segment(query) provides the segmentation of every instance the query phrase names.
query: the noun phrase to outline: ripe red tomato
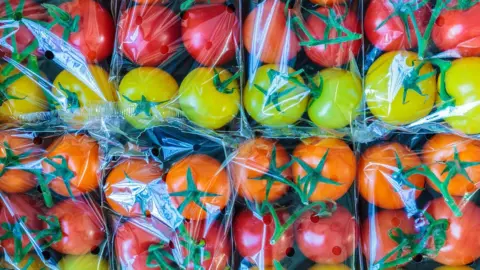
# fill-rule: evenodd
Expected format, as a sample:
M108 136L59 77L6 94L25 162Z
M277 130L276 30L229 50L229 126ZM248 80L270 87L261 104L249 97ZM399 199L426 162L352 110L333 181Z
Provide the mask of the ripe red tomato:
M28 230L42 230L42 221L36 217L44 212L38 201L24 194L16 194L14 195L3 195L3 201L0 206L0 225L5 223L8 224L13 225L19 221L21 217L26 217L25 228ZM8 254L13 255L15 252L15 242L13 238L8 238L0 241L0 245ZM33 232L23 232L21 238L22 246L23 248L31 242L27 235ZM2 228L0 228L0 235L3 235L7 232Z
M182 28L182 38L186 49L195 60L204 65L209 66L218 66L226 63L233 59L238 48L239 32L239 22L235 14L234 10L222 4L216 5L198 5L186 11L183 16L181 24Z
M70 15L72 21L76 16L80 16L78 31L70 33L68 40L69 43L79 50L85 57L88 63L94 63L102 61L112 54L115 34L115 28L112 17L108 11L101 6L98 2L91 0L75 0L63 3L59 7ZM52 32L61 37L65 34L65 29L59 24L57 24L51 28Z
M146 6L135 6L126 10L121 16L118 25L118 41L120 48L125 56L136 64L144 66L157 66L163 63L173 56L179 47L180 35L180 20L178 16L166 7L157 5L148 5Z
M52 248L60 253L72 255L83 255L89 253L101 244L105 238L105 229L100 209L99 207L89 202L78 199L74 200L68 199L57 204L47 212L47 216L53 216L58 218L60 223L62 234L61 240L52 244ZM45 223L43 228L48 229L49 225Z
M297 36L288 26L287 19L284 14L285 8L285 4L279 0L265 0L260 4L249 14L244 23L243 29L244 45L255 61L258 59L265 63L275 63L286 62L295 57L301 48Z
M287 256L289 249L293 247L294 236L293 233L293 226L289 227L273 246L270 242L275 230L275 224L273 221L271 214L267 214L262 217L257 216L256 214L249 210L243 210L236 215L233 222L233 232L234 242L238 252L240 255L256 265L268 266L272 266L274 260L280 261ZM276 210L276 213L281 223L284 224L290 216L286 210Z
M384 51L392 51L406 49L410 49L416 47L418 42L412 22L410 18L408 18L408 30L406 29L399 16L395 16L389 19L383 26L379 27L394 11L394 8L391 0L372 0L367 8L364 19L364 29L367 39L378 48ZM429 15L429 10L428 6L424 6L414 12L416 22L422 34L423 34L428 23ZM408 0L397 0L394 2L413 2L412 6L416 5L415 3L419 4L423 1L418 0L412 1ZM406 30L409 31L411 39L409 44Z
M306 54L313 62L325 67L333 67L343 65L347 63L359 53L361 45L361 38L351 41L336 44L312 46L313 47L305 46L304 47ZM354 33L361 33L361 25L354 11L348 10L343 6L339 5L335 5L332 7L320 7L315 11L329 18L330 14L330 10L333 10L337 18L345 16L342 23L342 26ZM312 34L315 39L323 40L325 36L325 31L327 26L324 21L314 15L310 15L307 20L306 23L307 30ZM328 35L328 39L332 39L347 35L343 34L339 35L336 29L330 29ZM304 40L309 40L305 36Z
M433 27L432 34L432 38L436 46L442 51L453 50L464 57L469 56L476 56L480 54L480 26L477 22L480 15L480 3L478 3L465 10L458 9L452 10L444 10L437 19ZM460 1L454 0L449 3L449 7L455 5Z
M356 220L348 210L341 205L337 205L336 211L329 217L318 217L314 211L310 210L302 214L295 224L295 238L301 252L308 258L316 263L325 264L337 264L343 262L354 253L356 247L358 230Z
M363 222L362 227L361 236L363 248L363 253L369 265L372 265L383 258L398 246L398 243L393 240L389 235L389 232L393 229L399 229L406 234L412 234L416 232L415 227L414 219L409 219L406 213L402 210L386 210L375 213L377 214L368 218ZM385 261L389 262L395 259L395 255ZM401 255L406 255L409 251L405 250Z
M459 199L454 200L460 207L463 215L460 218L455 216L443 198L437 198L430 202L427 208L427 212L436 220L443 219L448 219L449 225L446 234L446 242L439 252L433 259L438 262L445 265L456 266L467 265L480 258L480 236L477 231L480 226L480 208L470 201L462 201Z

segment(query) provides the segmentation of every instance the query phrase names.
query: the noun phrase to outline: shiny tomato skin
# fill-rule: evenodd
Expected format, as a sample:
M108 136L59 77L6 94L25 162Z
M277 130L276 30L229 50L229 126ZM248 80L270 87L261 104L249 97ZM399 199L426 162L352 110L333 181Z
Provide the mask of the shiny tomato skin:
M438 267L433 270L473 270L475 269L467 266L440 266L442 267Z
M67 161L68 169L76 175L70 181L70 187L74 196L79 196L85 193L95 190L99 185L101 174L101 153L98 143L92 138L86 135L78 134L68 134L58 138L47 148L45 157L58 164L62 164L62 159L58 158L61 156ZM51 189L62 196L69 197L70 195L62 177L57 176L51 181L49 185ZM44 174L51 174L55 172L55 168L43 160L42 165Z
M335 44L314 46L312 47L304 46L307 57L320 66L329 67L334 67L341 66L347 63L360 52L361 43L361 39L357 39L357 40ZM361 33L361 26L355 13L352 9L347 12L345 7L340 5L336 5L332 7L321 7L316 10L319 14L329 17L329 10L333 9L336 16L340 17L346 15L342 23L342 26L354 33ZM306 26L310 33L317 39L324 39L324 34L327 26L323 20L314 15L310 15L306 22ZM335 29L331 29L327 37L331 39L339 37Z
M424 145L422 153L422 160L443 183L450 172L444 172L446 166L443 162L454 161L454 154L456 150L462 162L480 162L480 156L477 154L480 153L480 141L472 139L468 139L454 134L436 134ZM467 174L472 182L464 176L459 174L455 175L450 181L448 187L448 192L453 196L463 196L468 193L474 192L479 187L476 187L480 181L480 165L465 168ZM430 179L426 179L432 188L439 192L439 188L430 181Z
M466 10L444 10L437 19L433 27L432 34L432 38L436 46L442 51L451 50L463 57L472 56L478 56L480 53L480 25L476 23L480 15L480 3L478 3ZM451 4L457 3L459 1L452 1Z
M246 209L238 213L233 220L233 232L234 242L238 253L247 260L258 265L269 266L273 266L273 261L275 260L279 261L287 256L287 250L293 246L294 238L294 233L293 226L287 229L283 235L278 239L276 243L272 245L270 241L274 233L275 227L271 214L266 214L263 218L258 216L250 210ZM291 215L285 210L276 210L276 213L279 218L279 220L283 225Z
M233 181L239 196L248 200L258 202L262 202L266 199L271 202L280 198L288 191L289 187L282 183L276 182L273 184L267 198L266 194L267 180L252 180L252 178L260 177L267 173L269 167L272 160L272 152L275 146L276 152L276 164L278 168L290 162L290 158L284 147L277 142L269 139L261 138L257 138L245 142L238 147L238 152L231 165L231 170L233 177ZM288 179L292 178L291 166L282 172L282 176Z
M285 4L278 0L266 0L260 4L249 14L244 22L243 31L244 45L256 63L257 59L264 63L285 63L289 60L294 58L301 49L298 38L292 30L287 27L287 19L284 14Z
M186 49L195 60L205 66L219 66L228 62L234 58L238 46L239 36L239 22L233 10L222 4L214 5L197 5L187 10L183 15L181 25L183 43Z
M98 255L91 254L82 255L78 256L70 255L64 256L58 263L59 269L66 270L81 270L85 269L98 270L108 270L109 266L108 261L104 259Z
M442 197L432 200L427 207L427 211L435 220L444 219L448 219L449 225L446 234L446 241L444 245L436 255L432 259L442 264L452 266L460 266L469 264L480 258L480 237L477 230L480 226L480 208L474 202L457 199L455 201L460 207L462 213L462 217L456 217Z
M351 268L344 264L338 264L330 265L326 264L320 265L321 264L317 264L307 269L310 270L350 270Z
M105 229L101 214L101 211L99 207L89 202L79 199L74 200L68 199L57 204L47 212L47 216L56 216L59 220L62 232L62 237L60 241L54 243L51 247L58 252L71 255L83 255L88 253L100 245L105 239ZM45 223L43 228L47 229L49 225Z
M408 19L409 23L408 31L410 32L411 41L409 44L405 27L401 20L398 16L393 17L381 27L377 29L377 28L388 16L394 12L394 8L389 0L372 0L368 6L364 18L364 27L365 35L372 44L383 51L391 51L415 48L418 42L412 22L410 18ZM422 34L425 30L428 23L429 15L429 9L427 5L415 11L415 21L416 21ZM396 0L406 2L408 0ZM416 1L419 3L422 1Z
M358 228L356 220L346 208L337 204L337 208L330 217L315 218L315 212L310 210L302 214L295 224L295 238L301 253L314 262L322 264L337 264L343 262L354 253L356 247L358 236Z
M121 50L126 58L139 65L144 66L157 66L164 63L174 56L179 46L181 36L180 23L180 18L167 7L157 5L139 6L135 6L128 9L121 15L119 22L118 42Z
M320 183L316 185L315 190L310 197L310 201L315 201L336 200L342 197L350 188L353 183L356 176L356 159L354 153L344 141L333 138L322 138L312 137L302 141L294 150L293 155L306 163L312 168L316 168L328 151L326 158L325 164L321 173L323 177L328 178L340 184L339 186L325 183ZM294 162L292 166L293 179L296 181L306 176L306 172L298 162ZM305 185L302 185L302 189L305 189Z
M362 251L369 265L372 265L381 259L398 246L398 243L389 237L390 230L397 228L408 234L416 234L414 218L409 219L406 213L402 210L383 210L366 219L361 226L361 236L363 248ZM395 258L393 257L386 260L391 261ZM408 251L404 251L404 255L406 255Z
M421 165L421 160L415 153L407 147L396 142L392 142L375 145L367 149L362 155L358 164L358 173L357 177L358 181L360 195L369 202L379 207L386 209L399 209L404 207L409 204L414 203L416 198L420 197L421 191L402 185L402 195L397 191L392 183L392 174L396 172L397 165L395 153L397 154L405 170L407 170ZM414 185L419 188L423 188L425 183L425 177L417 174L409 177L408 180Z
M12 195L4 195L1 202L0 209L0 224L6 223L13 225L22 217L26 217L25 227L28 230L42 230L42 223L38 216L43 214L43 207L38 201L27 195L23 194L16 194ZM14 239L11 238L2 240L0 242L1 249L4 249L7 254L13 255L15 252L15 248ZM22 247L24 247L31 242L30 238L24 233L22 236ZM2 235L6 232L0 227L0 235ZM28 232L30 235L32 232Z
M149 188L154 188L154 186L163 181L163 171L159 163L142 159L129 158L122 161L115 166L109 174L105 181L104 191L107 202L112 209L120 215L132 217L145 215L139 203L135 197L135 204L127 206L125 201L120 201L115 195L129 196L133 197L138 196L133 193L137 185L142 185L149 186ZM133 182L131 187L126 187L125 184L129 181ZM150 209L144 209L144 211L148 211Z
M108 10L103 8L98 2L91 0L73 0L62 4L58 7L67 12L73 18L80 15L79 26L79 30L70 34L68 42L82 53L86 59L88 63L96 63L104 60L112 54L114 41L115 29L113 19ZM51 30L51 31L62 38L65 29L57 23Z

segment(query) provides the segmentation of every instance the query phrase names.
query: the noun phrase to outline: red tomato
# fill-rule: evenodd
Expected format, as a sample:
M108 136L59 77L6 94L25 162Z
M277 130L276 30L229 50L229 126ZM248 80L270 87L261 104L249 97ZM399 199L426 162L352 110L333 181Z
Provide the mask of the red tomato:
M204 65L209 66L216 66L224 64L233 59L235 55L239 38L239 23L234 11L225 5L220 4L216 5L198 5L186 11L182 18L182 38L186 49L192 56L195 60Z
M372 0L369 5L366 11L364 21L364 27L366 36L370 42L374 44L378 48L384 51L392 51L413 48L417 46L417 38L410 17L408 20L408 30L412 41L409 44L405 27L400 18L401 17L395 16L387 21L384 25L377 29L378 26L384 21L394 12L394 8L390 0ZM429 7L425 6L415 11L415 18L420 30L423 34L428 23L429 15ZM397 2L416 2L421 3L421 0L409 1L411 0L394 0Z
M327 45L320 45L311 47L305 46L304 47L306 54L313 62L325 67L332 67L344 65L359 53L361 45L361 39L357 39L357 40L335 44ZM332 8L337 17L342 17L346 14L345 18L342 23L342 26L354 33L361 33L361 28L357 17L352 9L347 12L346 7L339 5L335 5L332 7L320 7L315 11L329 18L329 12ZM323 40L325 31L327 26L324 21L314 15L310 15L306 22L306 26L309 32L317 39ZM336 29L330 29L328 36L328 39L333 39L338 37L345 36L345 34L339 35ZM304 40L308 40L305 36Z
M454 50L464 57L469 56L475 56L480 54L480 26L477 22L480 15L480 2L465 10L444 10L435 22L432 32L432 39L438 48L443 51ZM454 5L458 2L454 0L450 2L450 5Z
M92 0L73 0L73 1L63 3L58 7L70 14L72 19L79 15L80 18L77 32L72 32L69 37L68 42L80 51L85 57L88 63L92 63L99 62L107 58L112 54L115 34L115 28L112 17L109 12L98 3ZM61 38L64 33L64 29L61 25L57 24L50 30Z
M368 218L363 222L361 236L363 248L363 253L367 261L372 265L384 257L398 246L397 242L390 238L389 233L392 229L398 228L407 234L412 234L416 232L415 228L414 219L409 219L403 210L385 210L375 214L375 215ZM394 260L395 256L387 259L386 262ZM401 255L405 255L410 251L406 250Z
M296 222L295 229L295 238L301 252L308 258L316 263L325 264L337 264L344 261L353 254L356 247L357 239L357 223L355 219L349 211L341 205L337 205L336 211L329 217L320 217L316 216L314 211L310 210L302 214Z
M23 194L16 194L14 195L3 195L4 202L2 202L0 212L0 225L5 223L13 225L21 219L19 218L26 217L25 227L29 230L42 230L42 222L37 216L42 214L42 207L39 203L39 201ZM8 254L13 255L15 252L15 246L13 237L0 241L0 245ZM27 235L27 233L31 234L31 232L23 232L21 239L23 248L31 242ZM6 231L0 228L0 235L4 235Z
M437 198L430 202L427 208L428 213L431 214L434 219L447 219L449 222L449 226L446 232L446 242L437 255L433 259L438 262L445 265L456 266L467 265L480 258L480 236L477 231L480 226L480 207L476 206L473 202L467 201L455 200L460 207L463 214L462 217L456 217L446 203L443 198Z
M89 253L101 244L105 238L105 229L101 214L100 208L89 202L77 199L76 200L68 199L57 204L47 212L47 216L56 216L59 220L62 232L62 236L61 240L52 244L52 248L60 253L74 255L83 255ZM45 229L49 228L49 225L45 223L44 226Z
M179 46L180 36L180 20L178 16L169 9L162 6L152 5L150 6L135 6L125 11L120 18L118 25L118 40L120 48L125 56L136 64L144 66L157 66L163 63L173 56Z
M249 210L243 210L235 216L233 223L233 232L234 242L238 252L240 255L256 265L267 266L273 266L273 260L279 261L286 257L289 250L293 245L293 241L294 237L293 226L290 226L274 245L270 244L270 241L274 233L275 227L271 214L266 214L263 218L258 216ZM281 223L284 224L290 216L288 212L284 210L276 210L276 213Z
M301 48L296 34L288 27L287 20L284 14L285 4L279 0L265 0L260 4L249 14L244 23L243 29L244 45L255 61L257 59L265 63L275 63L286 62L295 57Z

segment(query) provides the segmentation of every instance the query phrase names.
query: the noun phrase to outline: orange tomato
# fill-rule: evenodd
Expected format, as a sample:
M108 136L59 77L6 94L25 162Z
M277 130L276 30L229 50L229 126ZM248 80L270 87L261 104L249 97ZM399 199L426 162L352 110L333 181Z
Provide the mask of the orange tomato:
M226 172L218 161L209 156L201 154L195 154L187 157L172 166L166 176L166 181L171 198L173 202L178 208L185 218L193 220L203 220L209 215L216 215L226 206L230 198L231 191L228 176Z
M9 193L23 193L35 187L38 182L35 175L22 169L27 169L31 169L30 163L31 163L38 159L42 151L41 148L33 143L33 138L29 138L28 135L15 133L7 131L0 132L0 190Z
M99 146L94 139L86 135L67 134L55 140L47 149L47 154L42 164L44 174L53 178L49 185L52 190L63 196L71 196L66 184L69 184L72 195L76 197L84 193L92 191L99 186L100 176L100 163L101 155Z
M162 180L163 172L159 163L155 162L150 162L146 160L137 158L130 158L122 161L112 169L107 178L105 184L105 193L106 199L109 205L113 210L122 215L131 217L147 215L146 211L150 211L142 203L146 203L143 198L137 197L141 195L132 193L134 189L138 189L138 185L142 185L142 187L158 180ZM130 199L134 196L134 201L129 203L122 199L119 195L126 196Z
M424 145L422 158L423 162L427 164L432 171L439 179L442 183L449 176L450 172L454 173L448 185L448 192L453 196L463 196L467 193L475 191L480 180L480 165L472 166L464 166L465 171L472 183L463 175L459 173L464 170L458 168L454 158L457 154L461 165L464 162L480 162L480 141L476 140L468 139L452 134L436 134ZM427 178L428 182L433 189L439 192L439 188L435 185ZM448 169L447 162L451 162Z
M369 202L377 206L387 209L400 209L413 202L420 195L421 191L408 186L404 183L406 180L418 188L423 188L425 183L425 177L417 174L411 176L405 179L397 164L396 154L405 170L421 165L420 159L415 153L405 146L395 142L390 142L373 146L367 149L363 154L359 162L358 169L358 176L359 194Z
M309 177L313 180L320 180L320 175L330 181L338 183L337 185L323 182L319 182L314 186L314 190L309 199L311 201L336 200L342 197L350 188L356 176L356 159L354 153L344 141L332 138L321 138L313 137L302 141L294 150L293 156L305 164L302 166L299 162L295 162L292 166L292 170L293 178L296 182L301 181L307 176L307 172L304 167L309 166L312 171ZM324 159L324 164L321 168L321 163ZM305 189L305 184L303 184L301 189ZM306 194L312 191L306 190ZM312 170L318 170L316 173Z
M274 182L267 197L266 188L269 180L260 178L265 176L272 164L272 158L273 150L276 150L275 164L277 168L284 166L290 162L290 158L284 147L279 144L275 141L263 138L255 138L244 143L239 147L238 152L232 163L232 171L234 183L239 195L244 198L251 201L262 202L266 199L269 201L275 201L284 195L288 190L288 185L274 181ZM288 180L292 179L292 171L289 166L282 173L278 175ZM257 180L253 178L259 178Z

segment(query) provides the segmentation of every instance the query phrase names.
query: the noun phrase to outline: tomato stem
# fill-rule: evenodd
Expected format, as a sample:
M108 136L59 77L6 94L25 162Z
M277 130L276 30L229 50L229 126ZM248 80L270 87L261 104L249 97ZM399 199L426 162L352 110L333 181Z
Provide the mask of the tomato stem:
M50 29L55 25L60 25L64 30L62 37L64 41L68 41L69 37L72 32L78 32L79 28L80 16L78 15L72 18L70 14L58 7L52 4L48 4L44 3L42 5L53 19L46 27Z
M75 200L75 196L73 194L70 181L75 177L76 177L74 172L73 171L69 169L67 159L60 155L56 155L58 156L54 156L52 159L46 158L44 159L44 163L45 162L54 168L54 171L46 174L48 175L45 176L52 178L51 179L59 178L63 181L68 192L70 197L74 200ZM60 163L55 162L54 159L59 159Z
M64 87L63 86L60 82L58 82L58 86L61 91L66 95L66 105L65 107L72 112L77 109L80 108L80 102L77 93L71 91Z
M180 9L182 12L188 10L194 3L195 5L195 0L185 0L185 2L184 0L180 6Z
M148 248L148 253L147 257L146 266L150 268L158 268L162 269L173 270L174 268L170 266L167 262L167 260L174 261L174 259L172 255L166 250L164 249L168 248L168 244L162 243L158 243L160 244L151 244Z
M152 108L159 105L169 102L171 100L167 100L158 102L155 102L149 101L143 94L140 100L133 100L126 96L127 95L122 95L124 99L125 99L129 102L134 104L135 105L135 109L133 113L134 117L142 113L144 113L146 116L151 117L152 115Z
M431 58L433 59L429 59L429 60L432 64L437 66L440 70L439 83L439 96L442 102L443 103L439 106L438 110L442 110L448 107L450 107L455 106L455 102L453 98L449 95L446 89L446 72L448 71L452 64L450 61L445 60L437 58Z
M27 158L31 155L32 151L28 151L15 156L15 154L13 150L8 143L7 141L3 142L5 154L5 156L0 158L0 164L4 166L2 168L0 171L0 177L4 175L10 168L16 167L21 164L21 161L26 158Z
M215 75L213 78L213 82L218 92L226 94L231 94L235 92L236 88L228 88L229 85L240 77L242 73L239 69L236 73L226 80L222 82L220 78L220 74L218 72L216 68L212 69L214 70Z
M0 226L4 232L0 237L0 241L1 240L13 239L14 243L14 262L19 263L25 256L29 252L30 248L27 249L28 246L24 248L23 247L22 239L24 234L26 234L25 228L25 224L27 221L27 217L22 216L12 224L5 222L0 225Z
M2 106L4 102L8 101L9 100L23 100L27 97L20 97L12 95L8 93L9 86L21 78L25 74L19 73L16 74L11 76L6 79L2 82L0 82L0 106Z
M423 93L418 84L436 75L436 71L433 71L426 74L420 75L421 70L427 62L425 61L421 61L420 64L407 73L402 83L403 87L403 97L402 101L404 105L408 102L406 100L409 89L413 91L419 95L426 98L428 97L428 95ZM412 65L415 65L415 61L412 61Z
M39 231L35 237L36 240L51 238L40 246L44 250L49 247L53 244L60 241L63 237L63 235L61 225L59 220L58 217L54 216L48 216L38 215L38 218L46 223L48 226L46 229Z

